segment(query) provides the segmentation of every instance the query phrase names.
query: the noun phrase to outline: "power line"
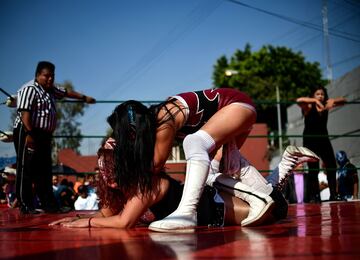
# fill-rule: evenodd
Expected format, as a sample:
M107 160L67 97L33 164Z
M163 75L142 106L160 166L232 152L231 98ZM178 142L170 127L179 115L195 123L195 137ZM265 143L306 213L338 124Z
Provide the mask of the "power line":
M333 63L333 67L335 67L344 63L360 58L360 54L357 54L357 55L350 57L347 58L337 62Z
M273 40L270 42L273 42L280 41L280 40L285 38L288 37L288 39L290 35L293 34L297 33L300 29L299 27L301 26L295 26L297 27L293 28L278 36ZM318 19L318 16L315 17L309 20L309 22ZM302 36L301 38L303 38Z
M359 14L354 14L350 16L341 21L334 26L333 26L328 30L332 30L335 29L335 28L340 26L347 22ZM316 35L300 43L293 48L298 49L303 46L317 38L321 36L320 34L318 35Z
M131 67L124 73L124 77L120 83L117 87L117 92L124 88L126 83L137 78L139 74L144 74L155 62L168 49L189 32L193 30L198 26L214 11L219 7L221 3L220 1L216 1L211 4L206 1L201 3L188 13L184 24L182 20L182 22L176 25L163 37L144 55Z
M299 25L315 30L323 32L322 31L322 27L308 22L293 18L289 17L262 9L234 0L225 0L227 1L248 8L261 12L280 19ZM360 40L352 37L347 34L347 33L336 30L336 31L332 30L328 32L333 36L339 37L340 38L345 39L359 43L360 43Z
M305 36L299 36L300 40L294 40L301 43L296 43L298 44L293 47L295 49L299 49L309 43L313 43L315 39L321 36L321 34L317 34L309 38ZM352 14L348 15L343 19L340 21L338 21L335 25L330 27L330 30L333 30L338 27L346 23L351 20L355 17L359 15L357 11ZM293 34L299 30L298 26L296 29L292 29L288 31L277 37L273 40L271 41L278 41L283 38L288 37L289 37L289 35ZM338 12L339 10L340 9L336 7L329 10L329 14L334 15L336 14L332 12ZM316 21L314 20L319 19L319 16L315 16L317 17L314 17L307 22L309 22Z
M359 6L360 2L356 2L348 0L345 0L343 1L352 6L360 7L360 4Z
M115 87L111 88L108 92L112 95L117 92L121 91L132 81L137 79L140 75L144 75L167 50L178 41L188 33L193 30L197 27L210 15L223 3L219 0L215 0L210 5L208 1L204 1L191 10L186 16L186 18L177 24L168 31L165 36L158 40L156 44L146 53L132 66L122 75L124 75L122 79L116 86L116 91L113 91Z

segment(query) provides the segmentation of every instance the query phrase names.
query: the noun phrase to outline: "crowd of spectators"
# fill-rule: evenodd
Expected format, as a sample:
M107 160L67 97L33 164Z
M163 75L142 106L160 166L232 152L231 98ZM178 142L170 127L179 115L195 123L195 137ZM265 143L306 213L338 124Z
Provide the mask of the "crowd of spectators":
M98 198L96 194L96 189L94 186L94 176L90 175L86 176L82 175L77 176L75 184L67 179L68 178L64 178L59 182L59 177L55 175L53 177L53 190L57 203L60 208L67 208L73 210L98 210Z
M98 210L98 197L96 193L96 189L94 183L94 176L90 175L86 176L82 175L77 176L75 183L71 182L67 177L54 175L52 179L54 196L55 196L58 207L64 211L77 210ZM15 185L16 175L16 170L9 167L5 167L0 174L0 182L1 186L0 195L0 206L5 207L14 208L19 206L17 202ZM39 205L40 202L35 197L34 205Z

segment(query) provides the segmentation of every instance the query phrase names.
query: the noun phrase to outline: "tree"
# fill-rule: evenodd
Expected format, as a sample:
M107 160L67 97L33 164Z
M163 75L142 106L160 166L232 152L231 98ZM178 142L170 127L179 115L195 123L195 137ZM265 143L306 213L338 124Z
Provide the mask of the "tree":
M56 153L58 149L66 148L70 148L78 152L82 138L76 137L81 135L80 124L77 119L84 114L84 108L88 105L82 102L73 102L56 102L57 112L57 127L53 135L62 136L67 136L63 138L54 138L54 143L55 149L53 149ZM60 85L66 89L73 90L73 86L71 82L66 81Z
M258 122L267 123L271 131L277 129L277 120L276 105L270 101L276 101L276 86L279 88L281 101L284 101L281 106L283 122L282 128L287 121L286 114L286 108L300 96L307 96L313 88L327 83L321 76L320 64L317 62L307 62L301 52L295 53L290 49L285 47L276 47L269 45L263 46L258 52L252 52L250 44L247 44L243 50L236 50L233 56L228 60L225 56L221 56L214 65L213 80L214 86L221 87L232 87L243 91L247 93L256 101L268 101L258 104L257 108L258 114ZM232 76L225 75L227 70L233 71Z

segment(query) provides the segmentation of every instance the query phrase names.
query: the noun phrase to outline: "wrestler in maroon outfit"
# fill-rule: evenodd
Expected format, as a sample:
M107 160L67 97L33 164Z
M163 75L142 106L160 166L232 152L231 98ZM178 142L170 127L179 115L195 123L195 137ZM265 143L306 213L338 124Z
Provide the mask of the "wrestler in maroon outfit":
M255 106L250 97L246 94L237 90L229 88L222 88L218 89L209 89L201 91L188 92L176 95L172 97L177 99L181 101L188 109L188 116L185 124L176 135L180 138L184 137L188 134L194 133L198 130L218 111L222 108L232 103L241 103L250 109L255 111Z

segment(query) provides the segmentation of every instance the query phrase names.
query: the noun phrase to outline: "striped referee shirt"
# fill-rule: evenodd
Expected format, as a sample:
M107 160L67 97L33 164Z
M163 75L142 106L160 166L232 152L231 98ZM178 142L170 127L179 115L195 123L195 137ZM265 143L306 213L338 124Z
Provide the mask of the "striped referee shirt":
M63 98L66 94L66 90L64 88L54 85L51 91L46 92L41 85L36 82L35 80L31 80L25 84L18 90L17 97L17 108L18 114L15 120L14 125L14 129L21 123L20 111L29 111L31 116L31 121L32 127L36 129L40 129L51 133L55 130L57 118L56 113L55 100Z

